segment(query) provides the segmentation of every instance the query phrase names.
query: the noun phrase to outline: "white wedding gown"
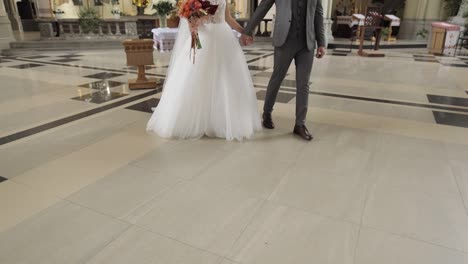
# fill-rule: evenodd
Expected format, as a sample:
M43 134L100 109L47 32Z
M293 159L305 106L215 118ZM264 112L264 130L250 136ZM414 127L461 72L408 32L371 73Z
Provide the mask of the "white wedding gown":
M160 101L147 125L147 130L156 132L160 136L165 138L196 139L205 136L240 140L249 138L257 131L261 130L261 124L257 104L256 95L246 60L238 40L233 34L231 29L225 21L225 12L226 4L225 0L212 0L212 4L219 4L218 9L210 23L200 26L199 33L202 49L196 50L195 65L190 57L191 35L189 29L187 19L181 19L177 38L174 48Z

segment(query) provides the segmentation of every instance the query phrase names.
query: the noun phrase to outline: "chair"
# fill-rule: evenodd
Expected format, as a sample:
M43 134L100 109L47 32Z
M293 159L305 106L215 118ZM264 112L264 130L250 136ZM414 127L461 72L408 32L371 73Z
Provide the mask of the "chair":
M468 50L468 30L467 28L464 32L460 32L459 36L456 43L455 48L454 56L456 56L457 51L458 49L463 50L463 48L467 48Z

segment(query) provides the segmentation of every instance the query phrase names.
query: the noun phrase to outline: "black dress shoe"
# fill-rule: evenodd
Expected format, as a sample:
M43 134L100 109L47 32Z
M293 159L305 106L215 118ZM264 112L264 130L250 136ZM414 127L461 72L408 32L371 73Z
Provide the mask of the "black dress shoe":
M295 125L293 133L298 136L305 140L310 141L314 138L313 137L309 132L306 126L304 125Z
M262 124L264 128L270 129L274 129L275 127L274 123L272 119L272 117L270 113L263 113L263 120Z

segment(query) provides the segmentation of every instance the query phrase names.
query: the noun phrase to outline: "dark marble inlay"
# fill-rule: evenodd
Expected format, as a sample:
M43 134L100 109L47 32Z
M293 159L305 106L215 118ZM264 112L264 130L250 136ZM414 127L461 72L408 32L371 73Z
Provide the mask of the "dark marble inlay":
M154 95L162 91L162 84L157 89L151 90L147 92L139 94L135 96L124 98L120 100L101 106L92 109L70 116L60 119L38 126L21 131L4 137L0 137L0 145L2 145L19 140L26 137L49 130L50 129L85 118L89 116L103 112L132 102L146 97Z
M102 80L100 81L93 82L86 84L80 85L79 87L87 88L91 89L102 90L109 88L111 88L125 84L126 83L114 81L108 80Z
M66 58L65 59L53 60L51 61L55 62L66 63L77 61L81 61L79 59L75 59L71 58L72 59Z
M27 69L36 67L43 66L42 64L28 63L26 64L24 64L12 66L7 66L11 68L23 69Z
M377 98L362 97L349 95L338 94L322 92L313 91L308 92L311 94L325 96L355 100L359 100L371 102L380 103L409 106L424 108L451 111L465 112L468 113L468 108L460 108L445 106L426 104L422 103L408 102L403 102L394 100L390 100ZM285 91L295 92L297 90L292 88L281 87L280 90ZM254 87L267 89L267 85L260 85L256 84Z
M249 67L249 70L258 71L264 71L269 69L268 67L258 66L252 65L247 66Z
M67 54L65 55L60 55L56 57L60 57L67 58L76 57L81 57L85 55L75 54Z
M461 127L468 128L468 115L463 114L451 113L447 112L433 111L433 113L435 120L437 124L447 125Z
M271 54L266 54L262 56L257 57L252 59L247 60L248 65L249 64L253 62L258 61L260 60L274 55L274 53L269 53Z
M0 176L0 182L6 181L7 179L7 178Z
M440 61L435 58L426 58L420 57L422 58L415 58L414 60L418 62L433 62L437 63Z
M335 56L346 56L349 54L347 53L338 52L334 52L330 55Z
M113 92L109 92L105 91L103 92L96 92L89 94L87 94L80 96L72 98L70 99L77 100L92 103L100 104L106 102L125 96L129 95L127 94Z
M418 58L435 58L435 56L431 54L414 54L413 57Z
M82 76L86 78L103 79L108 79L124 75L124 74L113 73L109 72L103 72L99 73L85 76Z
M427 95L429 102L433 103L440 104L455 106L468 107L468 98L456 97L445 96L437 95L433 95L429 94Z
M156 98L151 98L151 99L143 101L134 105L128 107L125 109L129 109L144 112L149 113L153 113L153 112L152 108L156 107L158 104L160 100Z
M276 99L276 102L283 103L288 103L296 96L295 94L279 92ZM267 91L260 91L258 92L257 93L257 99L260 100L265 100L266 92Z
M146 65L145 68L146 70L158 68L159 67L155 66ZM136 66L129 66L127 67L123 68L125 69L136 70L139 68Z
M2 58L0 58L0 63L4 63L11 62L11 60L7 60Z
M248 51L244 53L247 55L263 55L266 53L260 52L250 52Z
M47 58L50 56L39 55L35 55L37 56L31 56L25 57L23 58L32 59L38 59Z
M457 67L468 68L468 64L467 63L461 64L452 63L449 63L445 64L442 65L452 67Z

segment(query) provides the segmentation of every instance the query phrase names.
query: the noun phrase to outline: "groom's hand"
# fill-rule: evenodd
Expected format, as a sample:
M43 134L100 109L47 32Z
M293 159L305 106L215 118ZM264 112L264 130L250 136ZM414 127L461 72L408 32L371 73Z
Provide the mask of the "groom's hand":
M251 45L253 42L253 37L245 34L242 34L240 40L240 41L243 46Z
M316 56L319 59L324 57L326 53L326 51L325 47L320 47L317 49Z

